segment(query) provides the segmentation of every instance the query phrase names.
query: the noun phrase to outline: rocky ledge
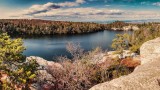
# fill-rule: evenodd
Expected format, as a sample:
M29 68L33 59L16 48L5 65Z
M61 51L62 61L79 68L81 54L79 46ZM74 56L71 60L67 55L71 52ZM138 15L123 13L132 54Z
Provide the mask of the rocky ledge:
M115 27L111 28L111 30L118 31L128 31L133 30L134 31L139 30L139 27L137 26L125 26L121 28L117 28Z
M111 81L96 85L89 90L160 90L160 38L156 38L158 39L151 40L143 44L140 49L141 61L141 65L136 68L133 73L130 74L126 76L123 76L119 78L112 80Z

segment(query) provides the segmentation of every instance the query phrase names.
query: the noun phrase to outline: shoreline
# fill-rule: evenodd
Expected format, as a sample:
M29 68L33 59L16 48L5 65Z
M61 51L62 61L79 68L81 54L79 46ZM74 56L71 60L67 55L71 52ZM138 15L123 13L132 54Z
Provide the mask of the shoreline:
M48 34L42 35L44 34L40 35L42 34L34 34L30 35L26 34L17 35L13 34L11 35L9 34L11 38L20 38L25 39L32 38L36 38L47 37L60 36L76 36L87 35L96 33L101 32L107 31L120 32L131 32L135 30L111 30L107 29L109 30L103 30L94 32L84 33L76 34L78 33L74 34Z

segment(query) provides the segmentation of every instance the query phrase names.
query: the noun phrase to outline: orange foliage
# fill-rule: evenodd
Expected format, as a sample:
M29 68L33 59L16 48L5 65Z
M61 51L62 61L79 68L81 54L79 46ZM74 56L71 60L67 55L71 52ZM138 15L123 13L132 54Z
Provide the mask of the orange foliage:
M139 65L140 65L140 60L138 60L130 58L124 58L126 59L122 59L121 64L127 67L135 68L136 67Z

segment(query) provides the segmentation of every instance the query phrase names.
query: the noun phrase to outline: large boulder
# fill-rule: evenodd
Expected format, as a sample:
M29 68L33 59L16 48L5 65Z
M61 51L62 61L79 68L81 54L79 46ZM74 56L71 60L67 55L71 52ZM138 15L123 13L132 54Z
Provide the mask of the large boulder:
M143 44L140 49L141 60L141 64L144 64L152 61L156 59L154 58L156 58L160 57L160 38L156 38L156 39L148 41Z
M151 40L145 43L141 46L140 52L141 56L141 60L142 64L135 69L132 73L126 76L123 76L119 78L112 80L111 81L96 85L89 90L160 90L160 38L156 38L158 39Z

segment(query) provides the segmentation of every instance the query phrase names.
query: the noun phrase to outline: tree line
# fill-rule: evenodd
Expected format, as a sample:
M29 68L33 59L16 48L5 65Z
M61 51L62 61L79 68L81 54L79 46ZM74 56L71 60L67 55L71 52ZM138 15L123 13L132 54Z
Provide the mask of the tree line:
M104 29L103 25L94 23L90 23L86 22L87 23L77 22L73 22L57 21L52 21L40 20L36 20L32 19L34 20L20 19L19 20L13 19L8 20L6 19L2 19L4 20L0 20L0 28L1 32L6 32L11 35L15 34L20 35L30 35L35 34L40 35L44 35L51 34L49 35L56 34L75 34L88 33L100 31Z
M45 35L62 34L78 34L89 33L101 31L105 30L109 30L113 27L122 27L130 24L119 21L114 22L110 24L101 24L90 22L76 22L58 21L51 21L47 20L31 19L32 20L26 19L1 19L0 22L0 31L2 32L6 32L10 35L41 35Z

